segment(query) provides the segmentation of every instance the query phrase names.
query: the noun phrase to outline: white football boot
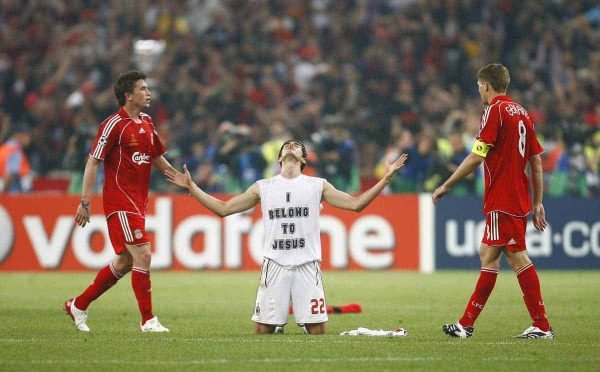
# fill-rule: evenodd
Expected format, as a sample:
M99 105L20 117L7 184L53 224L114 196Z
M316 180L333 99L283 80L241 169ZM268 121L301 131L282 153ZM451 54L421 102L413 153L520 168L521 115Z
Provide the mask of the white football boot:
M84 332L90 332L90 330L86 323L87 321L88 312L83 310L78 309L75 305L75 298L71 298L73 299L67 300L64 304L64 310L71 318L77 330Z
M531 326L525 330L522 334L513 337L515 337L515 338L538 339L554 339L555 334L551 326L548 331L543 331L539 328L537 327Z
M459 321L452 324L445 324L443 327L443 332L448 335L452 337L465 338L471 337L474 332L474 327L468 327L461 325Z
M169 329L165 327L161 324L156 316L147 321L142 325L141 326L141 331L144 332L169 332Z

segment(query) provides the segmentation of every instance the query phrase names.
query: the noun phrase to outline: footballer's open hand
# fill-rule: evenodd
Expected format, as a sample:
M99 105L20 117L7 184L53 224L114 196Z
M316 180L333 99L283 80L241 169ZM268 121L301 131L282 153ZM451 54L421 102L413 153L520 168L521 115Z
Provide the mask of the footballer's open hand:
M548 224L545 218L545 212L544 208L542 204L537 204L539 205L534 205L532 209L533 213L533 221L535 228L539 231L543 231L547 228Z
M390 163L386 161L385 166L385 173L384 178L389 182L399 169L403 167L408 157L409 156L405 153L404 153L399 156L397 160L391 163Z
M443 184L437 188L436 189L433 193L432 196L432 200L434 205L437 204L440 198L451 191L451 189L447 186Z
M183 169L184 173L181 173L175 170L167 168L164 173L168 180L170 182L180 187L190 190L194 183L191 177L191 175L187 168L187 164L184 164Z
M79 227L85 227L86 224L90 222L90 201L86 201L82 200L78 207L75 219Z

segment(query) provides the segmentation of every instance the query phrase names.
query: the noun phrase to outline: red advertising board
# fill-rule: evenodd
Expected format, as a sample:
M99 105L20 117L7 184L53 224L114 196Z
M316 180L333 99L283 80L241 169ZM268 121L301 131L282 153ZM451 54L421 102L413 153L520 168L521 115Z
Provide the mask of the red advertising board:
M92 216L90 224L84 228L75 226L74 216L79 199L76 195L36 195L0 196L0 271L71 270L84 270L102 268L115 256L108 239L101 197L95 197L92 202ZM254 270L259 268L263 246L263 232L260 208L243 213L221 218L211 213L190 197L181 195L153 195L149 199L146 226L151 239L153 252L152 269L195 270ZM323 265L324 269L388 269L419 270L419 201L417 195L379 196L369 207L359 213L336 209L324 203L320 218L322 239Z

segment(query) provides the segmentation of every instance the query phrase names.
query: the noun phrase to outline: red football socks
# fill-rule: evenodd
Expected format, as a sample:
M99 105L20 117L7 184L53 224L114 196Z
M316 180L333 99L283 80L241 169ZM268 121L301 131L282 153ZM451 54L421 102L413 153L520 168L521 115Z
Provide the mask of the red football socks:
M497 270L486 268L481 268L480 276L477 283L474 291L471 297L463 315L459 321L461 325L468 327L472 326L483 309L490 295L494 288L498 273Z
M87 310L89 304L105 292L116 283L123 275L116 271L112 263L111 263L99 271L93 282L91 284L86 290L75 299L75 306L81 310Z
M154 317L152 310L151 284L150 277L150 272L146 270L135 267L132 268L132 285L138 304L139 309L142 316L142 324L145 324L146 321Z
M524 266L515 271L519 283L523 294L524 301L533 322L533 326L541 329L542 331L547 332L550 326L548 322L543 301L541 294L540 283L535 268L532 263Z
M351 304L339 306L327 306L327 313L361 313L362 309L360 304L356 303L351 303Z

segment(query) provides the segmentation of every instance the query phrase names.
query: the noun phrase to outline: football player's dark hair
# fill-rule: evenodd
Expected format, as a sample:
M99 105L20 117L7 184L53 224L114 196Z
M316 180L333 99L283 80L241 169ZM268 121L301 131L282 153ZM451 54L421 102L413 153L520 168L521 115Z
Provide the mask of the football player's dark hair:
M284 147L288 144L292 142L298 143L301 147L302 151L302 157L306 162L307 160L307 152L304 144L297 140L292 139L285 141L280 148L278 155L278 160L280 158ZM301 170L302 170L306 167L306 163L302 163L301 166ZM281 162L278 163L281 165Z
M131 70L121 75L118 79L114 86L114 93L121 107L125 105L126 101L125 93L133 93L136 84L138 80L145 80L147 76L143 73L135 70Z

